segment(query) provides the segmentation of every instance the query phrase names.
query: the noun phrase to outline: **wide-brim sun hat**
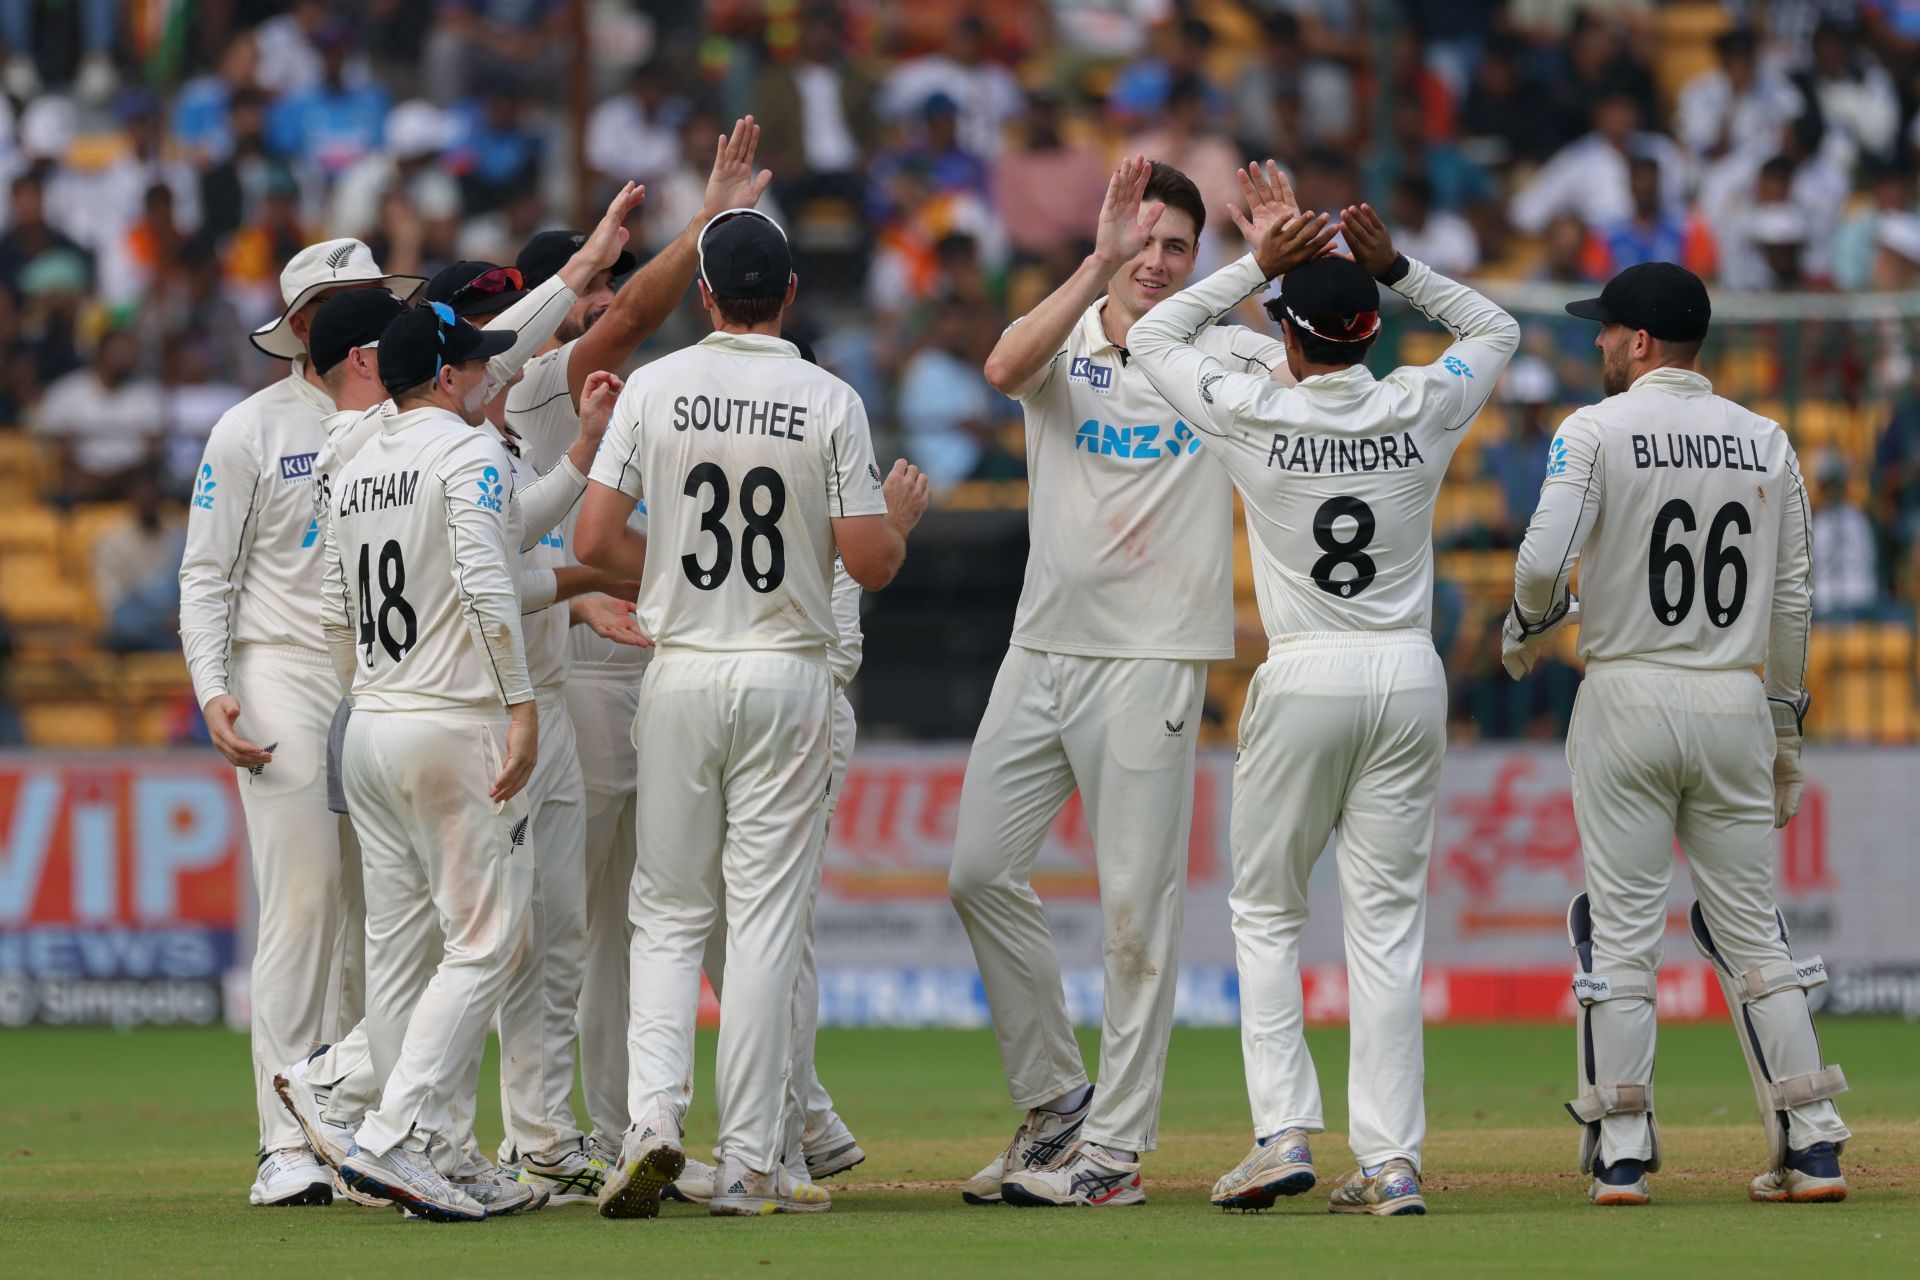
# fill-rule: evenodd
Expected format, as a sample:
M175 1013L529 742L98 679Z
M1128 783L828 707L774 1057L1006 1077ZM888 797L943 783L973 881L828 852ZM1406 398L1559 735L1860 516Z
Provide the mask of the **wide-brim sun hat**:
M339 238L312 245L295 254L281 274L280 284L284 305L283 313L272 322L253 331L249 341L264 354L290 360L305 353L304 345L291 329L290 317L324 291L352 285L377 285L387 289L405 301L411 301L426 283L424 277L383 272L364 243L354 238Z

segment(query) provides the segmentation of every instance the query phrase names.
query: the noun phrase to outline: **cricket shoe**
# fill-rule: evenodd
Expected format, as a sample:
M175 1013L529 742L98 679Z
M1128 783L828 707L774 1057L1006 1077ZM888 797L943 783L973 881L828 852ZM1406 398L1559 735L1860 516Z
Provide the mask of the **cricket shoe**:
M611 1136L596 1127L586 1138L584 1146L590 1162L595 1163L604 1172L611 1170L618 1161L621 1148L619 1136Z
M1125 1161L1101 1145L1082 1141L1074 1144L1062 1158L1047 1167L1014 1171L1000 1188L1006 1203L1021 1207L1101 1207L1145 1204L1145 1198L1139 1174L1139 1161Z
M1784 1203L1838 1202L1848 1197L1848 1187L1841 1172L1836 1145L1822 1141L1800 1151L1790 1151L1782 1168L1766 1171L1754 1178L1749 1189L1749 1199L1759 1202Z
M313 1151L330 1169L336 1169L354 1145L354 1126L334 1123L325 1116L326 1094L307 1077L312 1064L331 1047L323 1045L307 1058L275 1075L273 1082L276 1093L283 1105L297 1122Z
M738 1158L723 1155L713 1185L715 1191L707 1209L712 1216L761 1216L782 1213L821 1213L831 1209L831 1197L827 1191L811 1182L795 1177L782 1165L767 1173L753 1172Z
M257 1206L325 1206L331 1204L333 1196L332 1172L305 1146L266 1152L259 1159L256 1177L249 1190L250 1204Z
M551 1193L548 1187L519 1180L503 1169L488 1169L470 1177L451 1177L450 1182L480 1204L488 1217L498 1217L534 1211L548 1205Z
M706 1205L712 1201L718 1170L715 1166L688 1157L680 1175L662 1193L663 1199L691 1204Z
M641 1123L627 1130L618 1162L605 1179L597 1201L600 1216L617 1219L657 1217L663 1192L681 1173L686 1165L679 1125L671 1108L657 1101Z
M865 1161L866 1154L838 1114L832 1113L828 1122L816 1131L803 1135L802 1144L809 1181L817 1182L846 1172Z
M1617 1161L1610 1165L1604 1164L1601 1157L1596 1155L1592 1164L1593 1179L1588 1196L1594 1205L1603 1207L1648 1205L1651 1199L1650 1190L1646 1175L1646 1161L1628 1158Z
M540 1188L548 1192L554 1205L596 1202L605 1183L608 1171L606 1167L595 1163L583 1146L565 1152L558 1161L548 1162L525 1155L520 1162L516 1175L521 1183Z
M358 1206L373 1208L383 1208L392 1207L393 1202L383 1197L365 1194L347 1185L336 1167L332 1172L334 1192L336 1196Z
M1364 1213L1382 1216L1424 1215L1428 1210L1420 1191L1419 1179L1410 1162L1404 1159L1393 1159L1386 1162L1371 1176L1358 1169L1330 1195L1330 1213Z
M440 1172L428 1154L396 1147L379 1156L355 1145L340 1166L341 1178L354 1190L391 1200L413 1216L437 1222L467 1222L484 1220L488 1213L484 1205Z
M1289 1128L1263 1145L1257 1143L1239 1165L1220 1178L1213 1187L1210 1203L1225 1210L1261 1211L1272 1207L1279 1197L1302 1194L1317 1185L1306 1131Z
M1091 1106L1092 1094L1090 1090L1085 1101L1075 1110L1063 1113L1039 1109L1030 1110L1008 1145L995 1159L963 1185L962 1196L967 1204L990 1205L1003 1203L1002 1186L1013 1173L1047 1166L1060 1158L1077 1138Z

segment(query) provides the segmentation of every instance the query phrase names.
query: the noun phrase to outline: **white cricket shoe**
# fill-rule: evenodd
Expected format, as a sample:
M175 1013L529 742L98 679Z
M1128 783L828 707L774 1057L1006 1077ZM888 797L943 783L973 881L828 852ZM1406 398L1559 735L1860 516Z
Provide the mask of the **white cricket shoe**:
M326 1094L309 1080L307 1073L313 1063L329 1046L323 1046L307 1058L275 1075L273 1082L275 1090L283 1105L295 1119L316 1155L331 1169L337 1169L354 1144L354 1126L335 1124L325 1117Z
M1782 1167L1761 1173L1750 1182L1749 1199L1760 1202L1785 1203L1837 1202L1846 1199L1849 1190L1839 1163L1837 1145L1831 1142L1820 1142L1802 1150L1790 1151Z
M1009 1174L1001 1189L1006 1203L1021 1207L1103 1207L1145 1204L1138 1161L1124 1161L1100 1145L1082 1141L1074 1144L1061 1159L1046 1167L1017 1170Z
M607 1177L608 1166L596 1164L586 1151L583 1146L564 1153L558 1161L548 1162L527 1155L522 1158L517 1174L519 1182L541 1188L550 1194L554 1205L596 1202Z
M809 1181L797 1178L782 1165L767 1174L751 1170L737 1157L722 1156L714 1184L715 1193L709 1204L709 1214L716 1216L761 1216L782 1213L821 1213L832 1208L829 1192Z
M340 1175L350 1188L395 1202L418 1217L437 1222L482 1221L487 1215L486 1207L440 1172L427 1154L396 1147L379 1156L355 1145L340 1166Z
M601 1168L603 1174L611 1170L618 1161L621 1148L620 1138L596 1128L586 1138L584 1146L590 1162Z
M1090 1092L1086 1101L1074 1111L1063 1113L1038 1109L1030 1110L1008 1145L996 1158L963 1185L962 1196L966 1203L978 1205L1002 1204L1002 1185L1012 1173L1048 1165L1061 1157L1076 1139L1090 1109L1092 1096Z
M693 1204L706 1205L713 1199L717 1167L688 1157L680 1175L662 1193L664 1199Z
M366 1194L348 1186L337 1169L332 1170L333 1187L336 1197L358 1206L373 1208L383 1208L394 1207L393 1202L383 1197Z
M270 1151L260 1157L255 1178L249 1190L250 1204L257 1206L324 1206L332 1203L333 1187L330 1170L305 1146Z
M627 1130L618 1163L606 1177L598 1199L599 1214L609 1218L657 1218L662 1193L681 1173L686 1164L679 1123L672 1108L658 1099L640 1123Z
M840 1116L833 1112L828 1122L819 1129L803 1135L802 1144L809 1181L817 1182L839 1175L862 1163L867 1157Z
M488 1169L470 1177L456 1177L449 1180L455 1187L465 1192L483 1207L488 1217L498 1217L537 1210L549 1203L550 1192L546 1187L532 1184L516 1179L502 1169Z
M1239 1165L1217 1180L1211 1194L1211 1204L1226 1210L1260 1211L1271 1208L1279 1197L1300 1194L1315 1187L1316 1179L1306 1132L1300 1128L1284 1131L1264 1145L1257 1143Z
M1387 1160L1372 1176L1356 1169L1329 1197L1329 1213L1363 1213L1379 1216L1418 1216L1427 1214L1427 1206L1420 1190L1420 1180L1410 1161L1403 1158Z

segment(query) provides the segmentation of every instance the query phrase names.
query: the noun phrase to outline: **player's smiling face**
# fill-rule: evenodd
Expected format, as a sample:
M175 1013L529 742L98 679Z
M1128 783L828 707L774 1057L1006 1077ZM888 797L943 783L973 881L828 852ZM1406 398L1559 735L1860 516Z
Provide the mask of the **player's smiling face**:
M596 323L610 306L614 296L613 279L610 271L602 270L592 277L585 291L578 296L556 333L556 337L563 343L577 339Z
M1192 216L1169 207L1162 215L1142 251L1117 271L1111 285L1111 293L1133 317L1137 318L1166 298L1185 287L1195 268L1196 233Z

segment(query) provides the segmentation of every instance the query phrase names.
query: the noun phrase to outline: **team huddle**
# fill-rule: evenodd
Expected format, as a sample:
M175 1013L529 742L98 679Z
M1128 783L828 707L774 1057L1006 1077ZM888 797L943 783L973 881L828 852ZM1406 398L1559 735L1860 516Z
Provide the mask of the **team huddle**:
M903 460L882 473L860 397L780 328L799 285L784 230L754 207L768 183L750 116L719 141L702 211L673 243L636 271L623 224L645 194L629 183L590 232L542 232L508 266L459 262L430 280L385 274L358 240L303 249L281 276L285 313L254 340L292 369L216 425L199 475L182 571L182 642L213 741L236 767L259 899L251 1037L261 1141L253 1204L390 1204L432 1221L468 1221L584 1201L609 1218L655 1217L664 1198L729 1216L828 1210L825 1182L866 1158L812 1065L819 994L811 929L828 828L852 750L862 591L886 588L929 501L928 481ZM1144 1202L1174 1008L1198 726L1208 662L1233 656L1233 499L1242 502L1269 651L1245 698L1234 779L1232 912L1254 1146L1213 1188L1214 1205L1257 1210L1317 1185L1310 1143L1325 1117L1305 1038L1299 950L1310 870L1336 834L1352 1025L1349 1141L1359 1168L1331 1193L1334 1212L1424 1214L1421 979L1426 883L1446 719L1446 678L1431 638L1433 508L1450 459L1519 344L1518 324L1485 297L1400 255L1370 207L1303 213L1274 162L1241 171L1247 256L1187 288L1206 211L1192 182L1139 156L1114 173L1086 262L998 341L985 375L1026 412L1031 549L1011 642L967 762L949 888L976 955L1019 1128L961 1191L968 1204L1114 1206ZM1554 630L1576 620L1587 672L1568 745L1589 887L1568 910L1579 1014L1575 1118L1595 1204L1645 1204L1661 1154L1652 1096L1656 984L1675 838L1690 860L1693 940L1720 977L1755 1084L1769 1150L1754 1200L1843 1199L1840 1069L1822 1063L1806 996L1825 968L1793 957L1772 896L1771 832L1797 810L1810 590L1806 493L1780 426L1717 397L1693 365L1709 320L1705 287L1677 266L1649 264L1568 310L1599 322L1606 399L1562 425L1519 560L1502 656L1520 679ZM1081 1060L1032 867L1049 824L1076 789L1083 798L1102 890L1104 1009L1097 1076ZM1375 379L1363 362L1378 331L1382 283L1454 336L1442 358ZM720 1000L714 1164L685 1150L702 973ZM618 376L696 283L711 335ZM487 1031L500 1038L503 1141L484 1151L474 1129ZM1275 338L1221 320L1276 279ZM1086 447L1089 421L1164 442L1154 449Z

